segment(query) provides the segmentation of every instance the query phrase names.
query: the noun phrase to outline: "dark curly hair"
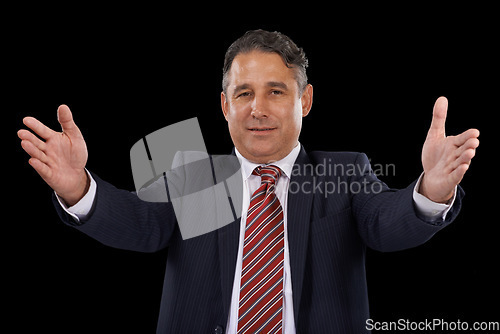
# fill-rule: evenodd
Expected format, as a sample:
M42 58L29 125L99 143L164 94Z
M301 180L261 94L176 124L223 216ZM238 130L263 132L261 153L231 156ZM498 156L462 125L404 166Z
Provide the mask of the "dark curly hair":
M280 55L287 67L295 69L295 76L298 86L301 95L307 85L307 78L306 69L308 66L308 61L302 48L300 48L287 36L279 32L271 32L260 29L256 30L247 31L244 35L233 42L226 52L224 61L223 72L222 89L226 95L229 82L229 72L233 61L236 56L241 53L247 53L256 50L264 52L275 53Z

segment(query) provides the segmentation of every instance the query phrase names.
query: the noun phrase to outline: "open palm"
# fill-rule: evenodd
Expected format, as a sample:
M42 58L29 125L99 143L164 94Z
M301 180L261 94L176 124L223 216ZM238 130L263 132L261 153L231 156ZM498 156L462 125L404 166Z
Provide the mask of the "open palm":
M41 137L43 140L40 139L31 132L24 129L18 131L18 136L22 140L21 144L23 148L31 157L29 163L52 189L70 205L75 204L84 194L88 185L87 175L84 169L87 161L88 154L86 145L83 136L73 120L72 114L69 108L62 104L58 109L58 120L62 128L62 132L57 132L51 129L33 117L27 117L23 119L23 123Z
M476 149L479 145L478 137L480 132L476 129L470 129L456 136L446 136L445 129L445 123L447 115L448 103L446 97L439 97L434 106L432 122L422 149L422 163L424 171L424 177L421 184L419 192L430 199L436 202L445 203L452 197L455 186L460 183L465 173L468 169Z

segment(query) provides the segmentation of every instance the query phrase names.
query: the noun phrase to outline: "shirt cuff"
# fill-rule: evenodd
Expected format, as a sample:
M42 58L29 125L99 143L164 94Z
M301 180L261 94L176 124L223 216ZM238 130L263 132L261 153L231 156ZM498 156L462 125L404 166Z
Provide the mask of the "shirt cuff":
M71 207L67 207L63 200L55 193L57 199L63 210L76 220L78 222L86 218L92 208L94 201L97 189L97 185L95 181L90 174L87 169L85 169L90 180L90 184L88 192L84 196L81 200Z
M419 178L414 188L413 195L413 199L415 206L416 210L418 214L431 222L435 222L441 219L445 220L447 214L453 205L455 200L457 191L457 186L454 190L454 194L452 198L449 202L445 204L441 203L437 203L429 199L418 192L422 178L424 174L423 172Z

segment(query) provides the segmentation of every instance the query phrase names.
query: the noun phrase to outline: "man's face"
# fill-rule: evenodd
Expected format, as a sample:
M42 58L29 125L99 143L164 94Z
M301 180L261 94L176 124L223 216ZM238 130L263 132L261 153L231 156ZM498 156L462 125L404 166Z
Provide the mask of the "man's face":
M230 135L235 146L242 155L249 160L256 163L270 163L284 158L297 145L302 123L302 118L308 114L312 104L312 86L308 84L303 94L300 94L293 67L289 69L278 54L253 51L249 53L239 54L233 60L229 74L229 82L226 91L227 95L221 92L221 103L223 112L228 124Z

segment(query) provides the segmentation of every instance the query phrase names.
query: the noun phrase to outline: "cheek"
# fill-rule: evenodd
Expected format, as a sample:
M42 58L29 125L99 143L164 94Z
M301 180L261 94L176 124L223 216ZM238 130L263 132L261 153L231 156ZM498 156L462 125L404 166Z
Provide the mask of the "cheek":
M228 121L228 126L230 133L233 138L236 136L240 136L244 134L245 115L244 111L234 107L227 113L226 117L227 123Z
M290 121L286 126L285 131L285 135L288 141L289 140L298 138L299 135L301 130L302 122L301 118L297 118L299 119L290 120Z
M300 106L295 105L288 109L293 111L291 113L289 112L282 117L284 128L285 131L291 134L296 134L301 131L302 121L302 110Z
M244 104L238 103L231 103L231 105L228 112L226 116L226 119L234 123L233 125L237 125L235 124L242 121L250 114L250 108Z

